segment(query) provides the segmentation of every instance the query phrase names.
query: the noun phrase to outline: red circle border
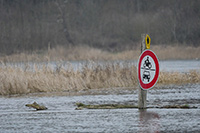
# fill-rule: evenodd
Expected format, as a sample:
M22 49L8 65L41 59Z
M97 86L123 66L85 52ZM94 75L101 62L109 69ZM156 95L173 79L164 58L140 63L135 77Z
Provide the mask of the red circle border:
M156 83L157 83L159 75L159 63L158 59L156 55L153 51L149 50L144 50L146 51L142 51L144 52L140 55L138 63L138 78L140 86L142 89L147 90L153 88ZM146 55L151 56L155 63L156 71L154 78L150 83L146 84L143 83L140 75L141 70L140 69L142 60Z

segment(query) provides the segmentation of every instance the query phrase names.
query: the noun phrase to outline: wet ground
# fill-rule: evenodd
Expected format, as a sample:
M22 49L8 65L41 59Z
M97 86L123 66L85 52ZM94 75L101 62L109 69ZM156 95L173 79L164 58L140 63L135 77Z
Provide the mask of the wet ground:
M46 96L39 94L16 97L0 97L0 132L4 133L9 132L200 132L200 85L196 85L174 86L175 85L167 86L160 86L148 91L147 100L148 98L148 106L183 105L195 106L198 109L149 109L145 110L131 109L92 109L75 110L76 107L75 102L81 102L85 104L110 104L123 103L137 105L137 90L129 88L125 88L121 89L117 88L109 89L104 89L104 91L94 90L99 95L94 95L93 91L86 93L89 95L71 95L68 93L55 96L54 94ZM35 102L46 106L49 110L38 111L25 107L25 104Z

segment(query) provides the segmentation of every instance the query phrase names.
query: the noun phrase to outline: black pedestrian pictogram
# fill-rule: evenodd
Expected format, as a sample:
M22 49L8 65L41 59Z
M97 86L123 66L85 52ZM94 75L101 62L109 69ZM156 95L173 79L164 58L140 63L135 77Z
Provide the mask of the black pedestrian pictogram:
M152 67L152 65L150 61L149 62L149 58L148 56L144 62L142 69L144 69L142 79L143 77L143 82L145 79L149 82L151 77L150 72L151 71L155 71L155 69L151 69Z

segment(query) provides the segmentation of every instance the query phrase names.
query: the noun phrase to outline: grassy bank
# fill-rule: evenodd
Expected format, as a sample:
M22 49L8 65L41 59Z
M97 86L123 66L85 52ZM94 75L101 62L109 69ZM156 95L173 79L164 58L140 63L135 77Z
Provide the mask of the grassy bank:
M140 54L140 46L138 45L139 46L133 48L129 50L118 52L111 52L100 50L102 49L93 48L86 46L79 46L67 48L65 47L58 46L55 48L50 49L49 47L47 51L35 51L31 53L24 52L17 54L7 55L3 56L5 55L0 56L0 61L5 62L3 63L10 62L19 62L23 61L25 62L30 61L35 62L46 61L50 61L67 60L65 61L74 60L137 60ZM162 46L160 45L156 46L152 45L151 48L157 55L160 60L177 59L200 59L200 47L177 46Z
M116 87L130 87L137 88L138 84L137 77L137 70L135 66L131 66L127 64L119 65L121 64L108 64L102 65L93 62L85 64L81 70L74 70L69 63L67 68L58 67L57 70L54 70L48 66L44 66L40 68L36 65L34 65L33 70L26 69L16 68L9 66L0 66L0 95L25 94L31 93L46 92L64 92L72 90L75 91L85 90L92 89L111 88ZM158 85L179 84L196 83L200 83L200 71L190 71L189 73L167 72L161 72L159 78Z

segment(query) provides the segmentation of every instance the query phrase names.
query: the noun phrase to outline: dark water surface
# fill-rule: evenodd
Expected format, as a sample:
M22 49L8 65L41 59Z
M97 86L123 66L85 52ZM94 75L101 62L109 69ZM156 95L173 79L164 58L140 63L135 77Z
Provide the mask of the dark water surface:
M186 104L197 107L197 109L149 109L145 110L131 109L91 109L75 110L76 106L75 103L80 102L87 104L125 103L137 105L137 90L127 90L121 93L113 92L112 94L104 95L65 96L57 96L41 97L37 96L7 97L0 97L0 132L4 133L9 132L200 132L200 85L188 85L184 86L174 86L162 87L148 91L148 106L175 105L182 105ZM40 104L47 106L49 110L39 111L25 107L25 104L34 102L35 101Z

